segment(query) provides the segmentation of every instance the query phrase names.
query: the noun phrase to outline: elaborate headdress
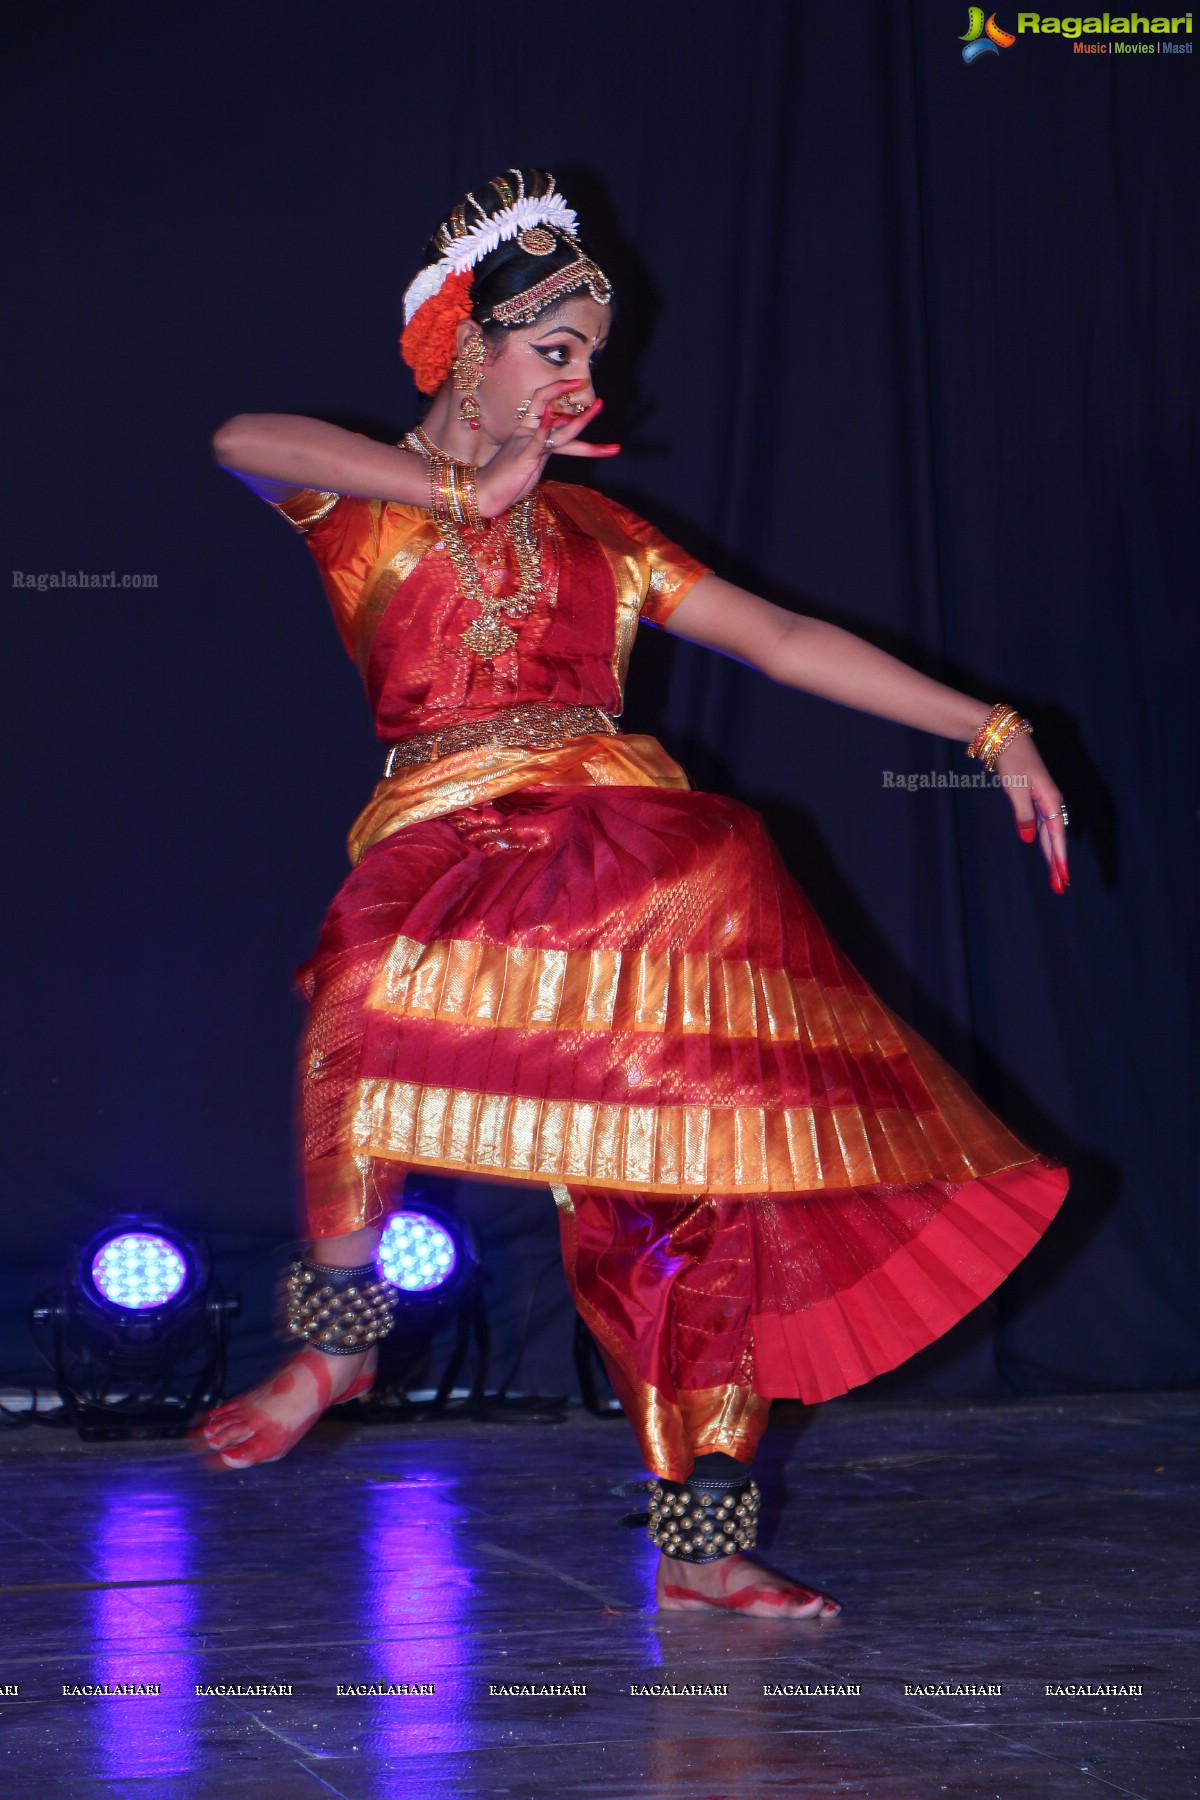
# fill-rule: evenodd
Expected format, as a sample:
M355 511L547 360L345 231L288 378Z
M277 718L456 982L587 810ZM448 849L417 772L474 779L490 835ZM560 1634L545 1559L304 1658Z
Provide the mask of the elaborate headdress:
M506 242L516 239L521 249L533 258L549 256L569 239L574 258L540 282L494 306L485 321L508 326L528 325L549 305L585 287L599 304L608 305L613 288L600 269L573 244L578 235L576 215L556 189L551 175L545 194L527 195L521 170L508 170L516 184L501 176L489 183L503 203L500 209L489 214L472 193L456 206L433 240L439 255L420 270L404 294L405 328L400 340L401 352L422 393L434 393L448 375L454 357L456 326L472 312L471 288L475 266ZM473 208L476 218L468 224L468 211Z

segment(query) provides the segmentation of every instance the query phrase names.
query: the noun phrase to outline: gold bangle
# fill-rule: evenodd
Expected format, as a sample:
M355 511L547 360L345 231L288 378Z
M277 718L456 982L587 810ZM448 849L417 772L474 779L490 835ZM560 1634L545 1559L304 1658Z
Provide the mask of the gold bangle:
M978 759L986 756L991 740L1013 719L1019 716L1014 710L1003 703L997 703L991 710L967 746L967 755Z
M454 464L447 459L443 459L441 474L442 495L445 511L443 517L456 524L462 523L457 503Z
M450 515L446 501L444 475L446 467L445 458L430 458L429 467L430 497L430 510L437 521L448 521Z
M1002 703L997 703L992 708L967 746L967 756L978 758L984 754L988 740L994 735L995 731L1014 715L1013 710Z
M994 772L995 763L1006 747L1019 736L1032 732L1032 725L1014 709L1002 703L996 703L968 745L966 752L968 756L982 761L989 772Z
M989 734L979 753L980 758L989 769L992 767L998 746L1002 743L1013 725L1019 721L1019 715L1010 711L1004 718L1000 720Z
M1018 717L1006 727L1001 734L991 745L984 758L986 766L990 772L994 771L997 761L1006 748L1019 737L1032 732L1032 726L1028 720Z
M471 465L463 465L461 471L462 495L468 522L474 529L482 529L483 522L478 503L476 471Z
M466 523L466 512L463 500L463 487L461 466L454 462L448 464L450 481L451 502L455 524L460 527Z

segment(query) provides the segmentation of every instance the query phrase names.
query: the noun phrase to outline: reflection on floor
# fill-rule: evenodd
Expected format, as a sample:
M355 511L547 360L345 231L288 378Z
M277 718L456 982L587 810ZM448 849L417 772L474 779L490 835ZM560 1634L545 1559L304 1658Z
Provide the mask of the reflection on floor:
M72 1433L33 1428L0 1433L0 1679L4 1791L23 1796L243 1797L443 1800L450 1796L731 1799L790 1794L917 1800L929 1796L1132 1796L1170 1800L1196 1792L1198 1395L1161 1393L993 1405L882 1403L852 1396L819 1409L778 1408L757 1469L766 1499L763 1556L846 1603L833 1625L653 1615L653 1549L618 1520L629 1505L609 1489L640 1473L625 1424L574 1413L566 1424L366 1426L328 1420L286 1461L248 1473L214 1473L179 1444L82 1445ZM86 1687L158 1689L105 1696ZM497 1690L585 1687L581 1694ZM701 1691L635 1694L640 1686Z

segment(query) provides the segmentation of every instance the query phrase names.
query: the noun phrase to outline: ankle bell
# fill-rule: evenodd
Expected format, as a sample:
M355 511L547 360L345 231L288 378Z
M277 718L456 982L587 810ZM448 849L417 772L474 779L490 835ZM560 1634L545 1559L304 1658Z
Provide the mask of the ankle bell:
M739 1482L701 1477L681 1484L656 1479L650 1483L647 1536L663 1554L685 1561L703 1563L753 1548L757 1540L757 1519L761 1504L761 1490L751 1476Z
M375 1263L348 1269L322 1265L301 1256L292 1264L285 1289L285 1327L288 1337L303 1340L310 1347L330 1355L357 1355L385 1337L392 1328L398 1296L395 1286L379 1277Z

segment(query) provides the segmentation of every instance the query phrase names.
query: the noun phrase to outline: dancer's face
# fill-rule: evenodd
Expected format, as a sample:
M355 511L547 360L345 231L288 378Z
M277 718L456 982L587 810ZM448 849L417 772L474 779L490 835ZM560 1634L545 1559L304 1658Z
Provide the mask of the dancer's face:
M593 382L594 361L603 351L608 336L611 310L586 296L569 298L541 315L531 326L506 331L499 342L491 345L482 383L476 392L484 432L498 443L505 441L519 425L518 412L538 390L560 380L575 379L583 384L563 395L558 404L563 413L581 411L595 398Z

